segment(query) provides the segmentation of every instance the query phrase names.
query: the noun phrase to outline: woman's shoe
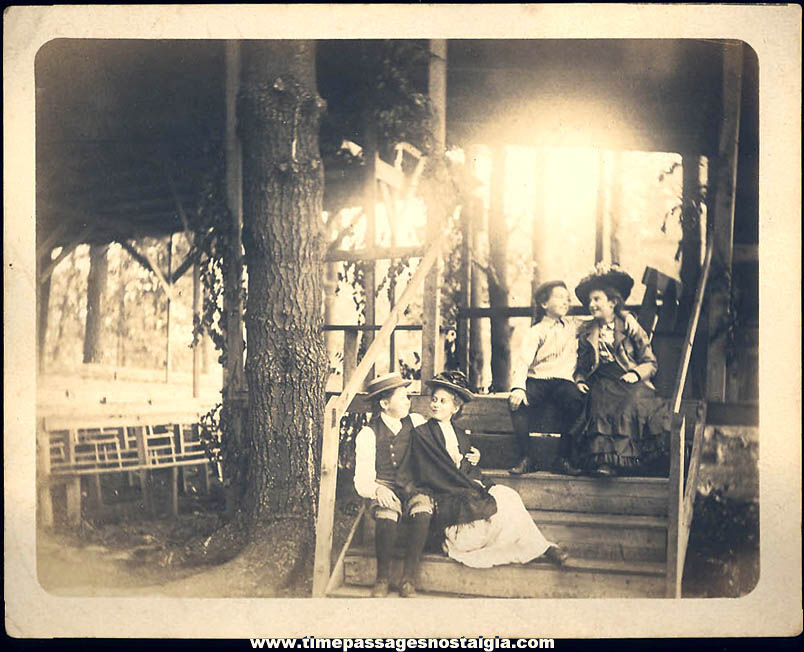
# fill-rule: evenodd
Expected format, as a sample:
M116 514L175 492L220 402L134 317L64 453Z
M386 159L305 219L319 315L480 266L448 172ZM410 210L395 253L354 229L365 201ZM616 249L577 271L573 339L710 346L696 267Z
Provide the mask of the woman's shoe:
M577 476L582 473L581 469L574 466L570 461L565 458L558 458L554 463L552 468L553 472L562 475Z
M599 477L616 477L617 471L611 466L607 464L600 464L592 471L592 475Z
M529 472L534 469L534 465L530 457L524 457L517 465L509 470L509 474L516 475L521 475Z
M544 556L550 562L560 567L565 565L569 559L568 553L557 545L552 545L545 551Z

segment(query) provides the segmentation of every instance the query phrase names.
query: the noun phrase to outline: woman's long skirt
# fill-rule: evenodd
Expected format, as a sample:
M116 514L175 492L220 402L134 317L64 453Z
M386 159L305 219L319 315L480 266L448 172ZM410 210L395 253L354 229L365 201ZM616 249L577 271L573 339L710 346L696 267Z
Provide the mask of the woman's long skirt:
M509 487L495 484L489 491L497 503L497 512L488 519L479 520L466 524L447 527L445 531L444 551L453 559L465 565L476 568L483 568L512 563L526 563L543 555L550 546L555 545L546 539L533 521L517 492Z
M589 380L588 417L581 446L581 464L589 470L604 463L625 470L661 466L666 459L669 442L671 415L667 400L657 396L652 388L644 382L629 384L619 378L625 373L616 363L609 363L600 367Z

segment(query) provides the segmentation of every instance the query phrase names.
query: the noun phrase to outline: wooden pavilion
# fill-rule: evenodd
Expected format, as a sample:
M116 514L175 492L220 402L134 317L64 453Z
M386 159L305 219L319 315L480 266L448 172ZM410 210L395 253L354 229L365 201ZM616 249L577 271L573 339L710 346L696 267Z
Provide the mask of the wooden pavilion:
M549 146L566 144L618 150L673 152L682 155L686 194L697 190L691 171L706 157L710 169L706 242L686 234L682 247L700 262L705 246L711 251L711 272L725 281L701 290L695 302L695 285L701 287L701 266L693 271L694 286L683 288L688 303L681 326L674 333L680 349L690 339L684 328L690 322L700 323L694 354L705 374L698 383L684 384L685 372L674 378L679 407L682 395L696 404L688 436L700 437L704 423L757 424L756 356L758 343L758 66L755 54L741 42L695 40L431 40L431 62L420 78L438 113L437 143ZM137 250L130 241L139 237L190 233L196 225L192 202L215 170L198 164L211 147L225 163L227 200L237 241L242 223L239 145L235 121L239 58L237 41L130 41L64 39L49 42L40 50L36 63L36 237L37 237L38 343L41 351L47 326L49 279L55 266L79 244L119 242L168 289L179 277L198 264L199 246L186 259L165 271ZM592 528L615 537L619 527L648 543L616 563L593 555L573 572L575 590L561 595L678 595L694 491L684 489L684 415L679 411L674 450L681 450L667 482L632 482L622 493L598 503L589 496L601 496L598 485L563 487L561 479L541 476L518 488L556 516L556 528L579 531ZM416 293L425 289L422 328L422 379L439 370L439 224L429 224L429 241L405 252L369 246L363 251L329 252L328 261L421 256L422 262L383 326L375 324L373 300L369 299L363 328L345 327L344 384L325 408L315 592L333 591L350 578L358 586L370 570L366 556L344 552L330 577L329 550L336 474L339 418L347 410L362 409L356 396L378 355L386 349L399 316ZM397 168L377 156L365 139L368 128L353 138L363 148L365 164L356 172L326 161L325 209L363 203L368 235L373 236L373 207L386 195L401 194L411 185ZM317 45L319 92L349 84L350 42L324 40ZM225 390L232 396L243 395L242 311L237 288L227 287L225 310L241 325L230 333ZM470 358L469 320L528 314L529 306L509 307L500 314L470 306L471 271L466 270L458 326L460 364L466 368ZM521 595L533 579L468 575L454 593ZM561 491L579 492L579 503L588 500L582 519L565 503L543 506L543 496ZM475 402L489 422L506 418L497 397ZM734 288L739 284L741 321L729 336L718 325L735 311ZM359 330L373 343L359 365L355 354ZM444 570L438 561L428 562L433 583L442 582ZM696 468L695 446L686 472L693 489ZM634 496L650 507L646 514L628 507ZM556 579L540 569L549 596ZM737 356L728 355L728 336L738 341ZM234 278L240 278L240 256L233 256Z

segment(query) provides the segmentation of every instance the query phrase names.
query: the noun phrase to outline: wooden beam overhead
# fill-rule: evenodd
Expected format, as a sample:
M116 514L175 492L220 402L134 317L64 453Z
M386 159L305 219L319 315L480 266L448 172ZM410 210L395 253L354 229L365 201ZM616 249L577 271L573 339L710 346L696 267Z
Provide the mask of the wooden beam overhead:
M423 257L425 250L424 246L419 245L417 246L393 247L386 248L372 247L355 250L343 250L337 249L328 253L325 258L325 262L346 261L353 262L357 261L393 259L415 257Z

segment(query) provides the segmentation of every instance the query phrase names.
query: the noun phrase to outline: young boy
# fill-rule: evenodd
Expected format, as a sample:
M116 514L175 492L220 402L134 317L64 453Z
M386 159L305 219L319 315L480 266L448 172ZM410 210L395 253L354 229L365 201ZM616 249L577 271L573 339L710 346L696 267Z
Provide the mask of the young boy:
M509 396L509 407L522 461L508 472L517 475L534 470L534 464L529 451L529 433L546 401L551 402L558 408L561 415L561 437L558 454L552 466L555 472L577 476L580 472L571 462L572 450L571 429L583 412L584 406L584 397L573 380L577 359L576 322L567 316L570 299L569 291L563 281L555 280L541 284L535 292L534 299L537 309L536 323L532 325L526 338L521 362L514 372L514 387Z
M433 511L433 501L426 495L413 492L410 464L410 442L412 429L426 421L420 414L409 414L410 404L407 389L410 382L397 373L389 373L374 379L367 387L367 392L374 405L371 420L358 434L355 441L356 455L354 485L358 495L371 500L370 513L376 519L375 536L375 548L377 560L377 576L371 597L383 597L388 595L392 551L400 517L407 517L410 521L403 576L400 586L400 597L415 596L419 564L426 540Z

